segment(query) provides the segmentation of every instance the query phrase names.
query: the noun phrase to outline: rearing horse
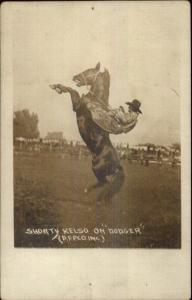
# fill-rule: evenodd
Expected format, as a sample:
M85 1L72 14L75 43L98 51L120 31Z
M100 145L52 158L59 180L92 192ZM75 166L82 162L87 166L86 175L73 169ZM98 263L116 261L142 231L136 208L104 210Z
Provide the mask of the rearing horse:
M69 93L71 97L73 109L76 113L77 121L79 132L83 140L86 144L92 156L92 169L98 181L98 182L85 190L86 193L99 186L105 186L97 198L109 197L110 198L119 191L124 181L124 173L120 163L119 157L110 140L109 134L93 122L91 114L86 105L86 101L96 101L103 105L108 105L110 78L109 73L105 68L105 72L100 72L100 63L98 63L95 68L88 69L74 76L73 79L78 87L85 86L90 87L90 88L87 94L81 97L77 91L69 87L67 87L59 84L51 86L59 93Z

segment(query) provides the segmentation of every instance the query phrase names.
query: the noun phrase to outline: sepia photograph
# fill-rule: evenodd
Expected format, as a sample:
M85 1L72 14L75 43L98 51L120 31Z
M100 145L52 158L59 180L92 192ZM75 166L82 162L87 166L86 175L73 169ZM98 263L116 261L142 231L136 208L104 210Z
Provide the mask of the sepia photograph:
M14 247L109 248L181 248L181 129L180 125L181 85L181 27L178 22L180 11L173 6L168 9L163 3L149 6L144 3L135 5L124 3L78 3L63 2L51 5L28 3L17 5L12 19L13 33L12 39L13 95L13 154L14 176Z
M191 184L190 153L191 113L190 91L191 81L190 58L190 7L188 1L11 1L1 3L1 291L0 298L4 300L53 300L75 299L96 300L148 300L161 299L165 300L190 299L190 219L190 188Z

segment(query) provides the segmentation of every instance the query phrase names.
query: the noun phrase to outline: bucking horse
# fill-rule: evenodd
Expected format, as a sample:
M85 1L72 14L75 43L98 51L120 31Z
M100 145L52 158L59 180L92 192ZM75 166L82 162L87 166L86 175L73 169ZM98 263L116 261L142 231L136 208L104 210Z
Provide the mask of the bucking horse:
M107 200L112 198L121 188L124 182L124 172L117 153L111 142L110 137L111 132L107 130L102 126L101 122L97 122L96 118L93 117L95 110L99 116L98 121L108 116L109 104L109 98L110 76L108 71L106 68L103 73L100 70L100 62L96 66L96 67L88 69L74 76L73 80L78 87L87 86L89 91L81 96L77 91L69 87L59 84L50 85L59 93L69 93L71 97L73 110L76 114L77 122L80 135L90 151L92 158L92 169L97 179L96 183L84 189L85 194L95 189L102 186L97 199L100 201L104 199ZM135 122L133 125L130 125L130 130L135 126ZM99 115L100 111L105 112L104 117L103 114ZM95 105L96 109L94 110L91 105Z

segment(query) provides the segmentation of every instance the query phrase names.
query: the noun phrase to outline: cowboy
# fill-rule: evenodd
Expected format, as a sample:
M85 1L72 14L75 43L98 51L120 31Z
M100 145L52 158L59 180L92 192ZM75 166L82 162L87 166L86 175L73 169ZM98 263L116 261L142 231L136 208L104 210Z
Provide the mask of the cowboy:
M127 113L122 106L116 109L112 109L110 106L100 102L96 99L92 99L88 96L83 94L81 98L81 104L85 106L91 114L92 120L96 124L105 131L111 134L115 134L126 133L133 129L135 127L139 113L142 113L140 109L141 103L136 98L131 102L126 102L126 104L130 106ZM63 86L59 85L50 85L51 88L56 90L59 94L63 92ZM75 96L78 98L76 106L80 105L79 96L77 96L75 92ZM72 92L72 89L68 87L64 89Z
M119 124L124 125L130 124L133 121L137 119L139 114L142 113L140 109L141 103L136 99L135 99L131 102L126 102L126 103L129 107L128 106L128 110L127 114L122 106L121 105L118 109L114 109L110 110L111 117L112 116L113 116Z

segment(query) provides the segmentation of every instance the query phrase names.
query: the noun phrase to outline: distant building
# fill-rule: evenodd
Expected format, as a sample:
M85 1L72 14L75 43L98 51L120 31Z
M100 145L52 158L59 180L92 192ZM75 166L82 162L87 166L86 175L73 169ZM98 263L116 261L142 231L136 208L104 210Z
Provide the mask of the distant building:
M148 147L147 145L142 145L138 144L140 145L134 145L133 144L132 149L137 150L143 150L147 151Z
M154 144L146 143L144 144L139 144L132 146L132 149L139 150L150 151L154 151L156 147Z
M45 138L44 139L45 142L52 143L62 143L64 142L65 144L66 140L63 136L63 132L48 132Z
M168 148L162 145L157 145L149 143L145 143L147 144L139 144L132 146L132 149L138 150L142 150L150 152L150 153L159 151L160 149L160 151L166 153L164 152L168 152Z
M45 138L48 139L52 139L63 140L63 132L48 132Z

